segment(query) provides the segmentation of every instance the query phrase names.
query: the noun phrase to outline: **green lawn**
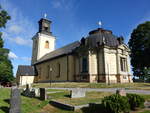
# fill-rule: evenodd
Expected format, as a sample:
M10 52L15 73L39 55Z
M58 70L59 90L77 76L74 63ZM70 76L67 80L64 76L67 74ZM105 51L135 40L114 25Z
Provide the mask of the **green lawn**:
M10 89L7 88L3 89L5 88L0 88L0 113L8 113L9 111L9 103L10 93Z
M22 113L35 113L40 110L46 105L50 102L46 101L42 101L37 98L30 98L23 96L21 98L22 102L22 106L21 104L22 109Z
M53 94L49 94L49 95L51 98L57 100L55 101L60 101L60 102L68 104L74 105L78 106L76 105L81 105L91 103L96 103L94 102L99 103L100 103L102 98L106 96L108 96L112 94L113 93L105 92L88 92L86 93L86 97L80 98L70 98L70 92L68 91L63 91L65 92L61 92Z
M65 90L57 89L47 89L48 92L55 92L59 91L60 92Z
M138 94L141 95L146 101L150 102L150 95Z
M150 113L150 110L146 110L142 112L138 112L141 113Z
M77 82L79 83L75 82L65 82L61 83L53 83L52 82L51 87L68 88L77 88L75 87L82 88L120 88L133 89L137 89L150 90L150 83L131 83L117 84L113 84L109 85L105 83L86 83L80 82L82 83ZM34 87L38 87L49 88L50 87L49 83L37 83L39 84L35 84L31 85Z
M49 103L50 98L48 101L42 101L37 98L30 98L22 96L21 95L22 103L22 113L55 113L97 113L96 110L96 108L98 112L100 106L87 108L84 108L80 110L74 111L76 112L71 111L63 110L55 107L50 104ZM64 102L69 102L69 104L76 105L84 104L94 102L100 102L101 99L105 96L107 96L111 94L112 93L96 92L87 92L86 96L85 98L71 99L69 97L69 91L57 90L53 90L49 89L48 91L61 91L63 92L58 92L53 94L49 94L49 97L50 95L52 99L58 100ZM10 93L10 89L6 88L0 88L0 113L8 113L9 109L9 103ZM146 100L150 101L150 95L142 95ZM138 113L150 113L150 111L146 110L144 112L144 110ZM149 84L144 84L147 85Z

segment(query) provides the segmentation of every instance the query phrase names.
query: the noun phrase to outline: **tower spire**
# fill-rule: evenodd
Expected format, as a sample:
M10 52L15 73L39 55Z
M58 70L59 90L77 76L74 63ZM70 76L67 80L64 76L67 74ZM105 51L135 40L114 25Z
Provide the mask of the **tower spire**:
M99 28L102 28L102 22L100 21L98 22Z
M46 20L47 16L47 13L44 13L44 17Z

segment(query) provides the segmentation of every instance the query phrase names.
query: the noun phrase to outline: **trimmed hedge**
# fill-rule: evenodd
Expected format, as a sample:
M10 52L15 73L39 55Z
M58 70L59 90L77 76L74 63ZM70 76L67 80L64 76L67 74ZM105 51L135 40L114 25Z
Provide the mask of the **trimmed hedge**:
M130 111L130 106L128 100L128 98L124 96L120 96L119 94L113 94L113 95L105 97L104 98L102 101L102 105L103 105L106 112L107 113L123 113L121 112L126 113Z
M122 96L118 94L113 94L113 95L105 97L104 98L102 101L102 105L104 108L106 113L126 113L130 111L130 109L133 110L137 109L135 108L140 108L144 107L144 104L145 100L142 96L135 94L127 94L127 96Z
M127 94L128 100L129 98L130 109L134 110L138 107L144 107L144 104L145 100L142 96L135 94Z

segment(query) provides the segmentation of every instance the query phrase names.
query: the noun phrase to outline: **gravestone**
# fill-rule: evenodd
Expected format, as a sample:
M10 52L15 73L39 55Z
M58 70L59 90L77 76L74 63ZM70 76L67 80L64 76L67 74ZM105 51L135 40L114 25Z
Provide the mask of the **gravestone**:
M19 89L15 88L12 88L11 93L10 104L10 108L9 113L21 113L21 100L20 93Z
M126 93L124 89L118 89L120 90L116 90L116 94L118 94L122 96L126 96Z
M27 84L26 87L22 93L22 95L27 96L27 97L31 97L32 98L38 95L39 96L38 94L39 92L33 88L30 87L31 85ZM37 95L36 95L37 94Z
M26 84L25 92L27 93L31 93L30 92L29 84Z
M40 88L34 88L35 96L38 97L40 96L39 89Z
M71 98L79 98L87 96L86 95L86 91L84 89L80 88L74 88L76 89L71 90Z
M43 100L47 100L47 98L46 89L44 88L40 88L40 99Z

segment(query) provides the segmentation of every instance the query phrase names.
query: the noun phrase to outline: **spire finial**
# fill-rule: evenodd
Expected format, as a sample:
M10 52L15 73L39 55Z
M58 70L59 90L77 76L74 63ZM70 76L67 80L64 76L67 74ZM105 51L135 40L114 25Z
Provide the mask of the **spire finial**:
M45 12L44 16L45 20L47 18L47 14Z
M102 26L102 22L100 21L98 23L100 29Z

